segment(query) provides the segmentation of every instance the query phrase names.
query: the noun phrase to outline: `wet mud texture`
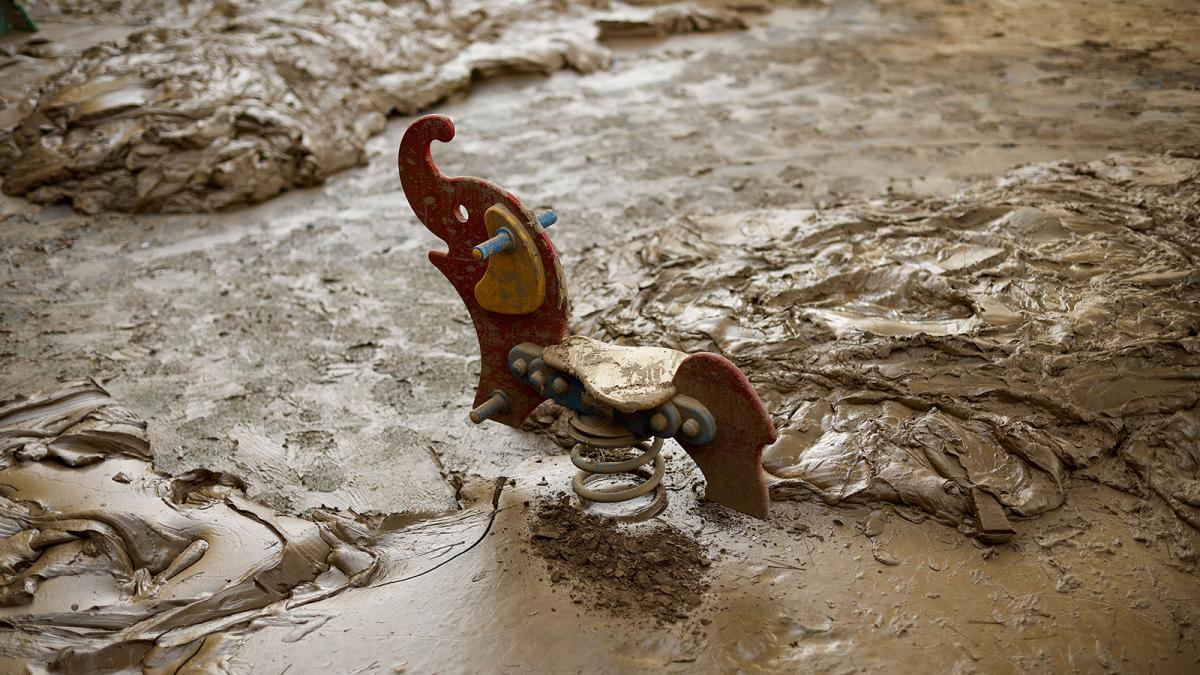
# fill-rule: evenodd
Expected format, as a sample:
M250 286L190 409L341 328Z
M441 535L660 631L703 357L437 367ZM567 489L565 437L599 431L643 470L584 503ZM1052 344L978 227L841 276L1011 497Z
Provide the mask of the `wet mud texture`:
M613 519L584 512L565 497L557 501L548 501L535 507L529 524L532 550L547 562L549 583L556 586L570 585L573 601L604 610L616 616L638 617L649 616L661 622L673 622L684 618L699 605L708 585L704 575L710 564L701 548L694 539L666 524L618 525Z
M222 632L236 630L265 617L286 623L305 605L367 581L375 571L375 554L362 545L368 537L353 521L322 513L307 521L283 517L244 498L237 478L199 471L171 478L149 469L146 424L95 381L82 381L0 403L0 625L4 625L0 670L23 673L31 662L46 664L55 672L81 673L122 671L175 672L218 641Z
M1186 157L1124 155L1091 162L1030 166L964 191L949 201L886 199L825 210L768 210L705 218L683 218L664 228L643 229L622 249L598 247L587 257L592 271L575 277L576 284L613 301L583 321L606 338L669 346L684 351L716 350L737 362L765 397L782 436L763 456L776 498L817 497L829 504L881 500L917 509L970 532L1007 527L993 500L1013 517L1029 517L1060 506L1069 474L1086 469L1105 481L1164 499L1187 523L1200 528L1200 250L1200 161Z
M755 521L702 502L703 478L682 452L668 448L666 523L694 540L711 562L699 605L667 624L573 602L569 576L556 585L530 540L531 506L567 489L575 469L563 452L536 434L465 421L479 368L474 330L453 292L426 260L437 241L414 219L397 188L394 150L410 118L398 118L365 145L370 164L247 208L196 216L89 214L0 195L0 400L92 376L145 425L154 471L126 453L74 468L55 458L15 462L5 469L3 496L68 515L119 508L156 524L211 517L181 530L210 549L167 586L210 564L215 572L178 592L185 600L222 589L280 551L280 537L224 506L176 509L188 493L227 492L307 534L330 512L368 528L369 538L338 535L377 556L373 579L298 608L269 604L266 616L213 631L187 665L236 672L716 672L895 671L898 663L916 672L1194 672L1200 659L1195 597L1200 533L1174 513L1118 452L1159 462L1189 432L1183 409L1128 435L1127 444L1064 476L1062 506L1025 519L977 487L963 498L990 497L1012 539L965 537L909 506L776 499L769 521ZM609 70L480 82L468 97L435 106L455 119L459 136L433 151L446 171L495 179L533 208L556 207L562 220L549 232L563 256L579 329L603 337L597 315L647 281L639 253L616 242L652 242L647 230L705 225L704 238L729 230L718 225L773 212L782 232L803 224L813 210L942 213L966 183L1005 174L1015 164L1067 160L1079 167L1119 150L1186 156L1200 132L1194 2L1045 3L1014 0L805 3L750 19L747 30L605 43L615 56ZM69 618L96 604L112 610L123 601L111 573L64 575L39 583L31 604L4 608L5 616L36 616L27 631L1 630L6 672L40 671L58 655L30 639L79 635ZM19 66L0 69L0 95L62 57L34 57L78 44L14 42L0 40ZM129 25L45 23L41 35L127 33ZM617 251L627 276L599 276L592 258ZM1050 303L1075 282L1044 275L1036 297ZM657 329L636 319L626 341L652 344ZM1190 465L1182 454L1151 477L1187 477ZM496 475L513 477L495 512L490 502ZM722 259L766 236L749 227ZM1116 170L1136 172L1141 158L1115 157ZM1085 209L1092 195L1080 190L1064 209ZM848 345L879 338L847 330ZM918 318L960 319L968 308ZM223 523L238 536L207 536ZM954 223L930 231L957 237ZM72 643L80 655L99 643ZM823 340L826 322L808 326Z
M45 204L67 201L83 212L204 212L267 199L286 189L318 184L335 171L366 163L364 141L384 129L386 114L415 112L470 88L472 81L508 74L550 73L566 67L585 74L608 66L612 56L599 41L619 37L741 28L745 23L738 13L719 7L632 5L604 1L579 5L545 0L441 3L322 0L295 2L281 0L267 3L196 2L183 5L145 2L111 3L103 17L142 23L158 4L167 16L159 23L63 59L58 73L25 83L32 90L5 93L5 128L0 129L0 168L4 192ZM0 66L22 68L24 61L58 56L40 42ZM63 3L62 13L73 16L76 3ZM19 121L15 111L30 109Z

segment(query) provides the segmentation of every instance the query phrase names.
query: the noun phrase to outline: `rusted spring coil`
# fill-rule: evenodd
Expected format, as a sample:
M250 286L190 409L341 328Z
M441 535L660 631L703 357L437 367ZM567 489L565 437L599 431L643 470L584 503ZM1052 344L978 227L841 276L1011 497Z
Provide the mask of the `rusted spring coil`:
M661 456L663 442L661 438L630 444L627 439L614 439L610 442L594 438L585 439L575 436L579 442L571 450L571 461L579 469L572 482L572 488L582 500L600 503L614 503L630 501L655 491L655 497L649 504L633 513L618 517L623 520L636 520L648 518L658 514L666 505L667 496L662 484L665 473L665 458ZM623 461L590 461L581 455L586 448L601 449L636 448L642 451L640 455ZM643 478L642 482L628 488L616 490L597 490L589 488L589 484L615 474L629 474ZM645 465L653 463L653 471L645 469Z

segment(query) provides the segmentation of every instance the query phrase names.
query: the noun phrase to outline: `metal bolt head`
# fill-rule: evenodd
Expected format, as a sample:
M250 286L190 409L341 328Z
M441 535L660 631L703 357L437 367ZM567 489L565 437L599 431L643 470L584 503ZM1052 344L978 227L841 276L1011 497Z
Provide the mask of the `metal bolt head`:
M499 413L507 412L509 409L509 404L507 396L501 391L498 390L493 392L492 396L474 409L469 414L469 418L473 423L478 424L490 418Z
M544 391L546 383L545 382L545 375L540 371L534 373L530 376L530 380L535 389L540 392Z
M649 426L653 432L660 433L666 430L668 425L668 420L666 416L661 413L655 413L649 421Z
M560 396L568 393L569 389L569 385L565 379L560 376L553 381L552 386L553 391Z
M688 437L694 437L699 434L700 430L699 423L694 419L689 419L682 423L681 429L684 435Z
M517 359L511 364L511 369L514 374L519 377L524 376L528 369L528 365L524 359Z

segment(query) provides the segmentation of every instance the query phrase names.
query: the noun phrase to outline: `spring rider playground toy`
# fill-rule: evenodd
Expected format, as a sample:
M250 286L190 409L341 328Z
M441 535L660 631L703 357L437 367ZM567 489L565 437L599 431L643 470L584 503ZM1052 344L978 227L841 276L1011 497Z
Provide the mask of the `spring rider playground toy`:
M431 158L432 141L450 142L456 132L451 119L431 114L414 121L403 135L398 154L399 174L404 193L419 220L448 246L446 251L431 250L428 257L457 290L475 325L481 358L480 374L470 418L476 425L488 419L518 429L537 406L549 398L570 411L569 433L576 442L570 458L579 470L571 486L585 503L647 502L624 520L653 518L665 505L663 441L674 438L702 471L706 482L705 498L751 516L766 518L770 499L761 466L762 449L777 439L773 424L745 375L725 357L710 353L689 354L668 348L612 345L583 336L567 336L568 305L564 275L554 247L545 230L557 221L555 212L531 213L513 194L482 178L443 176ZM631 486L598 488L595 484L618 473L637 477ZM595 459L619 448L636 455L616 462Z

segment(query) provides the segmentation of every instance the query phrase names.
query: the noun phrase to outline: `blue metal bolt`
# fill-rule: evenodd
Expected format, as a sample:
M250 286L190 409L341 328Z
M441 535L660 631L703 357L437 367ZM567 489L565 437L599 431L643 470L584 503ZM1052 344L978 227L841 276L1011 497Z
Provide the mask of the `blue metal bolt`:
M486 260L494 255L508 250L511 248L513 240L511 233L507 228L499 228L495 236L492 237L473 248L472 255L475 260Z
M499 228L494 236L486 240L473 248L472 255L475 260L481 261L486 260L497 254L511 250L513 239L511 232L506 228ZM557 222L557 213L551 209L536 215L538 223L543 229L551 227Z

